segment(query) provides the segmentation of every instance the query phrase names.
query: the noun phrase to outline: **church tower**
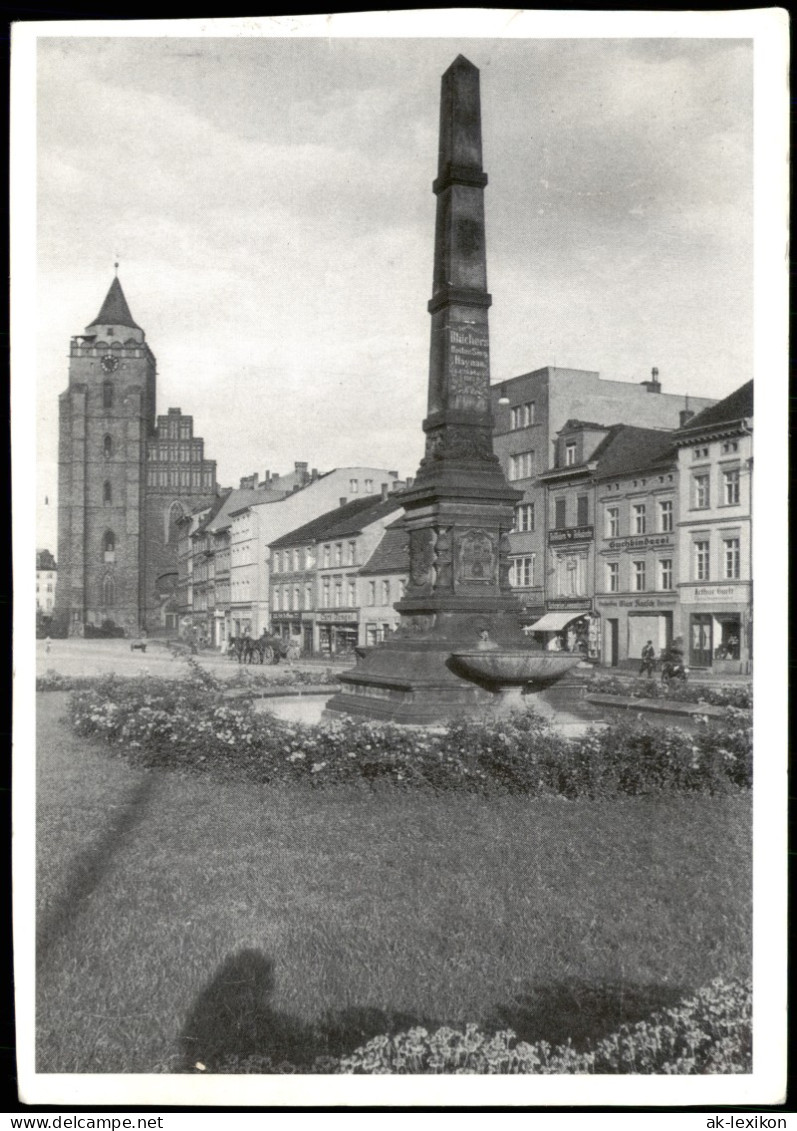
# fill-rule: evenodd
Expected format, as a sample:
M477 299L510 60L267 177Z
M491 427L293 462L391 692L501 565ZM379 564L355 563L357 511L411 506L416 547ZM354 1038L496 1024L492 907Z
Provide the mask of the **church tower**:
M134 633L141 629L158 630L158 612L164 592L164 579L176 573L175 520L216 491L214 462L204 460L202 441L193 440L193 421L176 409L169 409L169 429L188 438L184 461L176 445L160 446L156 414L156 360L145 339L145 333L134 320L116 275L96 318L70 342L68 387L59 399L59 480L58 515L59 581L56 618L72 634L83 634L86 624L100 628L105 622Z

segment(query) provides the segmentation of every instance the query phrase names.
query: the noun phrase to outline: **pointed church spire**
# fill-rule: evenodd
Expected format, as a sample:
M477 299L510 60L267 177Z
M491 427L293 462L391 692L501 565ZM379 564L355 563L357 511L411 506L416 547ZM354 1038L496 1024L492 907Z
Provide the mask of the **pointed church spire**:
M99 313L90 326L106 323L111 326L115 325L137 329L141 329L133 319L121 286L118 275L115 275Z

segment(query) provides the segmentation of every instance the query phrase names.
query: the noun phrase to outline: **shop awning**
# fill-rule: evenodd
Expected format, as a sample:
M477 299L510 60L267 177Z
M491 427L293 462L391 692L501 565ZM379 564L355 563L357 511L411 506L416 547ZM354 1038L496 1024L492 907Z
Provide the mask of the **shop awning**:
M562 630L571 622L582 618L585 614L584 610L578 611L552 612L546 613L540 620L522 630L527 633L534 632L558 632Z

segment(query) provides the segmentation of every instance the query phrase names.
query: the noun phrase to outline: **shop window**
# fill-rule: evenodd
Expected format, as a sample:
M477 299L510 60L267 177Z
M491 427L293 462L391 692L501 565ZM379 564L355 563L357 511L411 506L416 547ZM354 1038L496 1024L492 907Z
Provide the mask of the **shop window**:
M642 560L632 562L632 572L633 590L637 592L645 591L646 587L646 562Z
M694 544L694 580L699 581L709 581L710 572L709 540L697 540Z
M663 533L669 533L673 531L673 504L672 500L663 500L658 503L659 511L659 531Z
M632 508L632 529L634 535L644 535L646 532L646 504L635 504Z
M514 529L519 532L530 532L535 530L535 509L533 503L524 503L515 506L515 524Z
M614 593L619 591L619 562L608 562L606 565L606 588L608 592Z
M111 504L112 500L112 487L110 481L105 481L103 485L103 504Z
M555 529L564 529L566 525L566 499L562 498L555 500L555 510L554 525Z
M620 534L620 512L619 507L615 506L606 507L605 518L605 536L611 538L617 538Z
M693 492L693 502L692 504L695 509L704 509L709 507L709 491L710 479L708 474L699 474L693 476L692 482Z
M740 470L737 468L726 470L723 474L723 500L725 505L735 505L739 504L740 498Z
M664 590L673 590L673 563L672 559L660 559L658 564L659 566L659 589Z
M577 497L577 517L576 522L577 526L586 526L589 521L589 499L587 495Z
M723 570L724 579L729 580L736 580L740 578L740 539L737 537L723 538L724 572Z

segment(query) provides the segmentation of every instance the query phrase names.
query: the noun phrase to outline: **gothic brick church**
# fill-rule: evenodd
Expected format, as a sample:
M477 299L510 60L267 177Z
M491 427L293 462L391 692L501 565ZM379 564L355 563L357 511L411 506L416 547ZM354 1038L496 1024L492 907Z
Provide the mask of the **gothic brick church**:
M215 461L205 459L203 440L193 435L193 418L172 407L166 415L156 416L156 360L145 340L145 333L133 319L118 277L114 278L99 313L83 332L70 340L69 385L60 398L58 529L59 580L55 618L72 634L83 635L86 626L118 626L133 634L143 629L154 634L170 624L177 571L177 520L217 494Z

